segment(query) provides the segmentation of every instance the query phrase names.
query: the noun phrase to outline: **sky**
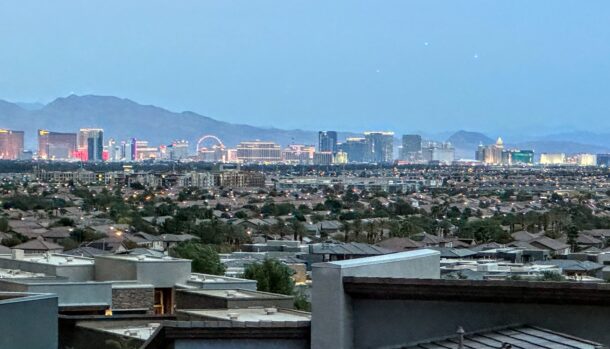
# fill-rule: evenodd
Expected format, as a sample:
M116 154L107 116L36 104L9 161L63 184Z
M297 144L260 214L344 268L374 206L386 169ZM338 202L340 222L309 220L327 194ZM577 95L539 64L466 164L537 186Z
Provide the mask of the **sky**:
M610 1L514 0L508 1L310 0L306 1L226 0L52 0L3 0L0 4L0 99L19 102L46 102L71 94L113 95L178 111L189 110L224 121L281 128L332 129L351 131L374 130L429 133L463 129L495 133L582 130L599 131L610 127Z

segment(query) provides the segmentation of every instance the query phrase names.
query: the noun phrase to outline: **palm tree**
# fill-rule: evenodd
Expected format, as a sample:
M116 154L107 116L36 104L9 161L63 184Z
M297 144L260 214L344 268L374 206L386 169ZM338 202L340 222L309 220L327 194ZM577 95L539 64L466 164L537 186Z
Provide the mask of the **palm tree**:
M354 240L358 240L359 235L362 231L362 220L358 218L359 219L354 220L353 224Z
M304 235L305 235L306 231L304 226L302 222L295 218L292 218L290 224L290 228L293 234L293 240L298 240L302 241Z
M352 230L352 226L348 221L344 221L342 224L342 229L344 232L344 241L345 243L349 242L349 235L351 228Z

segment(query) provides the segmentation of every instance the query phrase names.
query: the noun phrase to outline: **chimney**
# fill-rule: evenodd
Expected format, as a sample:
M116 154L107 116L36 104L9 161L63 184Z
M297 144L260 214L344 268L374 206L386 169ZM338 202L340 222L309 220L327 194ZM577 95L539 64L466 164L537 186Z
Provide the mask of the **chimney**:
M23 260L24 258L24 250L20 249L12 249L11 253L12 255L12 259L17 260Z

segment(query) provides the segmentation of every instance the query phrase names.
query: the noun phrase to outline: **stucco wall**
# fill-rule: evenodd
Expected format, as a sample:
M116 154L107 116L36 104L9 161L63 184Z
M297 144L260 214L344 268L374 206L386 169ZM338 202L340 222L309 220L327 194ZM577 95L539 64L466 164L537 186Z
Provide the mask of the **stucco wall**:
M350 296L344 293L343 284L343 276L363 276L440 279L440 252L432 250L419 250L392 254L378 257L372 257L336 262L313 264L312 301L312 325L311 336L312 348L348 349L353 347L354 331L352 320L352 304Z
M44 295L46 296L36 296L25 298L19 298L0 301L0 348L50 349L57 348L58 340L57 298L53 296Z
M191 260L163 261L139 261L119 258L105 257L96 257L95 279L100 281L111 280L136 280L142 283L152 285L156 288L169 288L174 286L178 283L185 283L190 274L191 268Z
M49 276L59 276L68 278L69 281L93 281L95 273L94 271L95 267L93 264L89 265L55 265L33 262L29 261L0 258L0 268L13 269L17 269L34 273L43 273Z

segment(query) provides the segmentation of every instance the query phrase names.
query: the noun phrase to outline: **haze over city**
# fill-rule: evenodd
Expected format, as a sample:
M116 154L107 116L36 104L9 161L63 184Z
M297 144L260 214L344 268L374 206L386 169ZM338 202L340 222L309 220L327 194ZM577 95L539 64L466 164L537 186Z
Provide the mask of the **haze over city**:
M0 349L610 349L610 72L610 1L340 0L128 0L8 0L0 4Z
M144 6L139 2L109 1L22 1L4 3L0 15L0 40L4 47L0 60L0 99L16 102L47 102L72 94L112 95L177 111L190 110L223 121L266 127L339 130L359 132L366 129L393 130L398 133L421 132L431 135L465 129L514 138L574 130L601 132L610 125L607 83L610 79L608 61L610 33L606 17L610 4L598 0L583 6L578 2L497 2L471 1L458 3L433 1L318 1L296 2L258 1L183 1L177 2L150 1Z

